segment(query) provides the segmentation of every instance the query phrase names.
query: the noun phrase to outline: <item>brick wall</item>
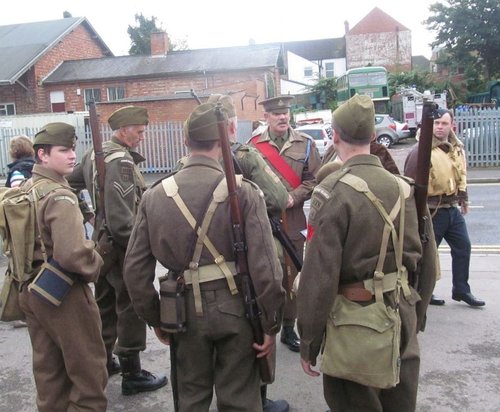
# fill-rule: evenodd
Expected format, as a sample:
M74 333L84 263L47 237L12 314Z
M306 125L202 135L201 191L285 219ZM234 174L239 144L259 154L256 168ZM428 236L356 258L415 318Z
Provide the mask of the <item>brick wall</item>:
M64 91L66 106L66 111L84 111L84 88L100 88L102 103L97 105L97 109L101 123L105 123L110 114L115 110L123 106L132 104L147 108L151 122L164 121L184 121L197 104L194 98L179 94L175 94L176 91L188 91L192 88L201 96L217 93L230 93L234 101L238 118L242 120L259 120L263 118L262 106L255 103L266 98L264 70L253 70L252 71L228 73L224 72L207 75L174 76L154 79L135 79L119 81L100 81L67 85L51 85L46 87L46 94L50 96L50 91ZM125 98L134 100L125 102L107 102L107 87L125 87ZM80 96L76 94L80 88ZM275 83L279 86L279 81Z
M402 31L400 32L373 33L354 35L346 35L346 51L347 69L365 66L369 64L376 66L384 66L389 71L393 70L406 71L411 70L411 31Z

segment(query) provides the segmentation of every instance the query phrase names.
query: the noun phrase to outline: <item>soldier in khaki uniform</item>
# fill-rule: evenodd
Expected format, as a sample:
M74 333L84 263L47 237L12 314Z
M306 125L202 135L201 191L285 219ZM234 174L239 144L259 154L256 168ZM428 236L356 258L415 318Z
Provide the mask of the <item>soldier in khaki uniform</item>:
M280 215L286 207L288 199L288 193L285 187L277 176L266 163L259 152L252 147L236 141L237 129L237 117L232 98L228 95L212 94L206 102L215 104L220 102L228 115L229 128L228 126L228 135L231 145L231 149L237 162L236 173L240 173L247 179L258 185L263 193L268 213L272 215ZM179 170L184 167L190 156L185 156L178 161L177 169Z
M242 144L236 141L237 129L237 117L232 98L228 95L212 94L206 102L215 104L221 103L228 116L228 136L231 146L231 150L234 155L235 163L235 172L242 175L247 179L259 186L263 193L268 214L278 216L285 210L288 198L288 194L287 190L276 175L270 168L256 149L250 146ZM261 392L264 412L286 412L290 409L287 401L279 399L274 401L267 398L267 385L262 385ZM178 165L179 170L184 167L190 156L185 156L179 160ZM282 255L282 248L278 244L278 254Z
M176 349L177 379L179 391L179 411L197 412L208 411L213 395L214 384L217 392L217 406L219 411L261 411L260 379L255 356L267 356L273 351L276 335L279 331L285 294L281 286L282 275L267 218L265 204L260 189L244 179L238 189L242 219L245 225L249 269L261 314L261 322L265 336L263 345L256 345L245 312L242 296L238 289L240 280L234 268L235 258L230 210L223 170L219 162L221 152L214 104L207 103L199 106L192 112L185 124L186 144L191 148L191 154L184 168L147 191L142 200L125 261L124 277L135 308L140 315L155 331L161 342L169 343L169 339L175 339ZM181 277L186 289L186 331L171 335L160 330L160 299L154 286L156 261L167 268L172 279ZM190 213L206 234L206 242L196 247L198 237L187 219ZM210 223L206 224L207 210L212 210ZM189 212L184 211L178 206L181 201ZM214 248L206 248L209 240Z
M41 193L49 185L55 188L38 202L37 218L40 235L48 257L58 262L64 271L74 274L75 280L58 308L43 301L28 290L31 279L21 286L20 305L25 314L33 350L33 368L37 392L37 407L40 412L67 411L74 410L105 411L107 404L105 389L107 383L106 354L101 334L101 325L97 306L88 282L96 282L103 261L94 248L94 242L84 239L83 217L78 206L78 200L64 177L72 172L76 159L74 148L76 139L74 127L65 123L49 123L37 133L34 140L36 163L33 169L33 177L24 184L26 190L35 185ZM37 241L34 253L34 274L44 261L42 245Z
M250 139L249 143L260 151L267 163L285 186L289 193L286 211L284 215L284 228L293 243L298 254L302 256L305 238L301 232L306 228L306 220L303 210L303 203L310 198L312 190L316 183L315 176L321 164L321 160L313 139L307 135L293 130L290 126L290 111L292 96L280 96L259 102L263 105L265 112L265 117L268 127L262 134L255 135ZM284 285L288 291L283 323L283 331L281 335L281 342L285 343L290 350L299 352L299 340L294 330L296 315L296 305L295 298L291 292L293 282L297 274L296 268L286 258L282 265Z
M402 262L408 273L408 277L404 276L381 296L382 302L395 308L395 288L401 286L399 301L399 313L402 324L401 330L400 353L401 358L400 383L391 389L380 389L323 374L324 396L331 410L337 412L392 411L415 411L419 370L419 350L416 333L423 328L426 309L430 299L435 280L436 248L433 238L423 246L420 241L415 203L411 186L404 180L386 171L377 157L370 154L369 143L374 131L374 110L372 101L366 96L356 95L333 113L334 144L343 164L338 171L327 176L315 189L313 193L309 218L308 241L298 292L298 327L301 338L301 363L305 373L311 376L319 376L318 372L312 369L319 354L333 305L340 296L362 306L373 304L376 300L362 281L373 278L380 256L386 256L381 262L384 274L399 273L398 259L392 242L388 242L385 251L381 249L385 223L374 203L364 194L341 179L345 176L365 181L369 189L389 215L397 201L402 208L402 197L405 205ZM399 211L393 219L396 233L401 233L399 227L402 221ZM419 274L418 291L408 284L408 279L413 279Z
M453 282L452 295L452 300L463 301L471 306L484 306L485 302L475 297L472 293L468 282L471 250L471 244L463 215L468 213L468 205L466 161L463 145L452 130L453 120L453 113L445 109L438 109L439 118L434 119L432 150L431 155L431 168L429 178L428 206L431 211L436 242L438 247L444 237L451 249ZM405 175L415 178L418 158L418 145L415 145L405 161ZM436 305L445 305L445 300L432 295L431 304Z
M103 326L103 338L106 346L108 371L110 375L122 371L122 394L127 395L154 390L166 385L167 379L165 375L156 376L147 371L141 369L139 352L145 349L146 341L146 324L136 315L123 280L123 261L141 197L147 187L137 165L145 159L135 150L145 136L145 128L148 123L148 115L146 109L129 105L117 110L109 117L108 122L113 132L112 139L103 143L106 171L104 192L105 222L96 221L94 235L98 249L104 259L104 265L98 280L95 291ZM83 156L82 161L68 179L73 187L80 190L87 189L96 208L98 204L97 197L94 151L91 147ZM120 366L112 357L113 352L118 355Z

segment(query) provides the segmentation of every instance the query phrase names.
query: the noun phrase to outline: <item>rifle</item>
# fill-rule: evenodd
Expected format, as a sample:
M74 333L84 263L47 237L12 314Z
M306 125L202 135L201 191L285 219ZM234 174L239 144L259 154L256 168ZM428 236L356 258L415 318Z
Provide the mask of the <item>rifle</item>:
M418 228L421 242L424 246L429 240L429 234L426 229L430 223L427 211L427 200L430 165L430 161L432 146L433 124L436 113L437 105L429 101L424 101L422 114L421 131L417 156L417 167L415 179L415 189L414 193L418 222ZM418 279L410 279L410 284L414 287L418 287Z
M415 179L415 200L417 212L419 232L422 244L430 240L425 228L428 217L426 212L427 208L427 199L430 165L430 161L432 146L433 124L436 113L437 105L426 100L423 105L421 128L420 138L418 148L417 167Z
M302 270L303 261L302 257L298 254L295 247L288 236L286 232L282 229L280 219L276 216L269 216L269 219L271 226L273 236L279 241L292 261L298 272Z
M102 146L102 140L100 134L98 119L96 111L95 101L91 100L89 104L90 125L93 144L97 178L97 184L95 188L97 192L97 205L94 205L99 219L96 219L97 222L105 222L105 209L104 194L105 178L106 172L104 154Z
M222 110L222 106L219 102L215 109L225 171L229 195L231 216L234 239L234 246L238 268L238 274L241 280L241 287L244 300L246 315L251 325L255 342L260 345L264 342L264 334L259 319L260 313L257 305L255 293L249 274L244 231L244 223L241 217L233 160L230 144L227 132L227 120ZM258 358L258 362L261 378L264 383L271 383L274 379L274 370L270 363L268 357L264 358Z

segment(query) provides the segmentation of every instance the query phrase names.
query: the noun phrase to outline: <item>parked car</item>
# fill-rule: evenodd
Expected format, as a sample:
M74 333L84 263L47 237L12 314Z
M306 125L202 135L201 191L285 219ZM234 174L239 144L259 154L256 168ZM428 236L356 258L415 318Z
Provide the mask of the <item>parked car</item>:
M396 120L394 120L396 124L396 131L399 137L399 140L405 139L411 136L411 131L407 122L400 122Z
M302 132L311 136L314 140L318 149L319 154L322 158L326 150L332 143L331 137L329 137L328 126L321 124L310 124L297 127L295 130Z
M376 141L386 147L389 147L393 144L399 142L400 138L397 132L397 126L394 120L390 115L382 114L375 114Z

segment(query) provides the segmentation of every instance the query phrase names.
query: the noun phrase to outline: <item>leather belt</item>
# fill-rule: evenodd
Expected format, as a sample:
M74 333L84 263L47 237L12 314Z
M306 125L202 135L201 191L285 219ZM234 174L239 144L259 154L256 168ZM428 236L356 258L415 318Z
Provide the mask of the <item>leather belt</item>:
M338 293L342 295L349 300L356 302L367 302L372 300L373 296L371 292L365 288L363 282L352 283L347 285L343 285L339 287Z

